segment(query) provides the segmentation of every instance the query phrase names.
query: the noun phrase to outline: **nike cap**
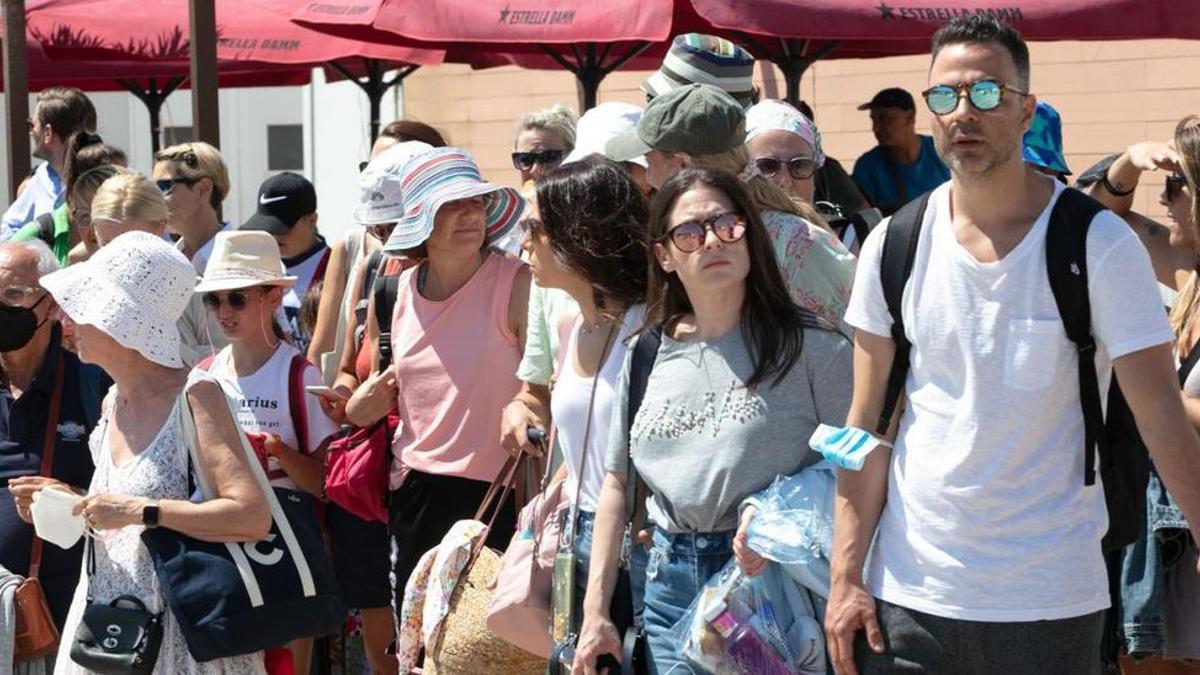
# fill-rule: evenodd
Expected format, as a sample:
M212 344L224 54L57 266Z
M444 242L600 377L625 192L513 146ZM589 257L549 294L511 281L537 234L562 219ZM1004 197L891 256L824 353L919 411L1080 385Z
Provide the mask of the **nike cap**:
M264 231L274 235L286 235L299 219L317 210L317 201L314 186L306 177L293 172L284 172L269 178L262 183L258 191L257 210L239 229L244 230Z

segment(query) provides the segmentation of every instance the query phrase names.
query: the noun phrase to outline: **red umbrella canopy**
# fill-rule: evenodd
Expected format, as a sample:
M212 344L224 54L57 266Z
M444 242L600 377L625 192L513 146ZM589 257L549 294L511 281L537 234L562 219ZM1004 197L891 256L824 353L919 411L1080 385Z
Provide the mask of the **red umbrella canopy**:
M179 60L188 60L189 0L158 0L150 5L143 0L41 0L29 4L27 11L27 28L52 58L150 60ZM368 44L324 35L290 21L288 17L303 3L297 0L216 0L218 60L297 65L309 64L316 65L349 57L362 57L409 64L426 65L440 63L445 55L439 51L382 44Z
M572 0L316 0L307 3L292 16L297 22L334 35L374 42L388 42L446 50L446 61L460 63L494 65L497 59L527 68L568 69L578 77L585 90L584 108L594 105L596 88L605 75L621 67L656 69L674 34L710 29L695 15L688 0L611 0L601 3Z
M1173 0L756 0L752 3L736 0L689 0L701 17L721 29L769 36L843 41L838 56L875 56L928 51L930 38L942 24L956 17L971 14L988 14L1014 26L1028 40L1095 40L1153 38L1200 39L1200 2Z

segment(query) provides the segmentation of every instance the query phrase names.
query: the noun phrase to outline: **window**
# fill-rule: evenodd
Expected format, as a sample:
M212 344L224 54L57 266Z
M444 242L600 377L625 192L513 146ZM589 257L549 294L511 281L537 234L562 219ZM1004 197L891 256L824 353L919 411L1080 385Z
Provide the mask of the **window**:
M302 171L304 167L303 130L303 125L267 125L268 155L268 171Z
M168 147L183 143L192 142L194 139L193 128L190 126L168 126L162 128L163 143L163 147Z

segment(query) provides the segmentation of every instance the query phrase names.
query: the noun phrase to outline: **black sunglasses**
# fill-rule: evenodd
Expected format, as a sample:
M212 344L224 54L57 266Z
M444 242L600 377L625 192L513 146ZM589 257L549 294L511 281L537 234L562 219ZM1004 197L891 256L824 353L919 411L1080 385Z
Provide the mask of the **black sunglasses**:
M707 231L711 230L719 240L725 243L735 243L744 237L746 229L746 220L741 214L733 212L726 212L701 221L686 221L675 226L668 230L664 238L669 238L680 251L686 253L697 251L704 245Z
M532 169L536 165L540 165L551 168L559 164L565 155L565 150L542 150L534 152L513 152L511 155L514 168L521 171L527 171Z
M197 183L199 179L183 177L175 177L155 180L155 183L160 192L165 196L170 195L176 185L183 184L190 188Z
M957 107L961 97L965 92L971 105L979 111L988 111L996 109L1002 102L1005 91L1025 97L1029 93L1021 91L1002 83L992 80L982 80L971 84L937 85L922 92L922 96L931 112L940 116L953 112Z
M249 295L244 291L236 290L227 292L225 300L230 307L235 310L243 310L247 305ZM209 311L216 311L220 308L222 301L221 294L214 292L207 292L202 297L203 304Z
M1183 175L1177 174L1173 174L1166 177L1165 182L1165 195L1168 202L1174 201L1180 194L1187 185L1187 180Z
M753 162L758 172L769 178L774 178L785 165L791 178L797 180L804 180L812 177L817 169L816 161L812 157L798 156L784 162L776 157L756 157Z

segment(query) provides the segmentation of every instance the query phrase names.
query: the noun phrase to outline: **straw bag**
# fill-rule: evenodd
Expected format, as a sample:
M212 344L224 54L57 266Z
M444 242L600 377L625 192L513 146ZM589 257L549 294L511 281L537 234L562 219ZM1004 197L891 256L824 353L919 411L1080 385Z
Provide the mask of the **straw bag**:
M440 641L426 653L422 671L427 675L474 675L485 672L494 675L544 675L547 660L512 645L488 630L486 620L492 594L490 588L500 568L500 554L484 545L486 533L478 538L472 560L461 575L450 601L450 614L444 619ZM502 505L517 481L519 470L526 456L522 454L508 459L485 496L475 518L491 528ZM490 510L492 516L484 520Z

